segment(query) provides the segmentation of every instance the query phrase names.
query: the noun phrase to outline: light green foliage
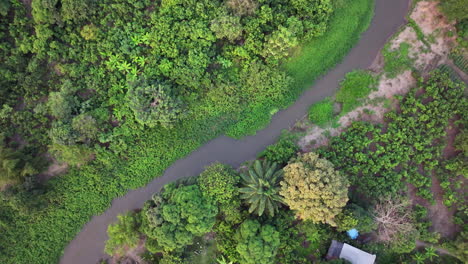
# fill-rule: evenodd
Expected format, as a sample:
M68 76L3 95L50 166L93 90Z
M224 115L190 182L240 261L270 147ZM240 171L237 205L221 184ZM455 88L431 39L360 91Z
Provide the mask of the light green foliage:
M459 21L464 19L468 19L468 6L465 0L445 0L440 3L440 7L441 9L449 19L455 20Z
M327 223L336 227L334 217L340 213L348 200L347 196L349 184L347 178L338 171L335 170L333 164L327 160L319 158L316 153L311 152L301 155L299 155L297 159L287 165L284 169L284 179L281 183L281 187L280 194L284 197L284 201L291 209L295 211L298 217L304 220L311 220L315 223Z
M265 213L272 217L278 211L278 207L282 200L281 196L279 194L279 182L282 176L282 170L278 168L276 163L272 163L266 160L263 161L255 160L254 164L247 172L241 173L243 187L239 189L242 198L249 207L249 213L253 213L261 217Z
M216 163L209 166L199 175L198 180L199 187L203 194L213 200L220 204L227 204L233 202L234 198L238 195L238 188L237 186L240 181L239 175L230 167L226 165L220 163Z
M326 99L314 104L309 108L308 115L310 121L315 124L319 126L323 126L328 124L333 120L334 114L334 107L333 102L330 98L326 98Z
M409 52L410 44L403 42L397 49L393 50L391 49L389 44L386 44L382 52L384 59L384 70L386 74L389 78L393 78L404 71L410 69L412 66L412 60L409 56Z
M95 1L91 0L82 0L78 1L72 0L61 0L61 10L60 10L63 21L72 21L79 22L85 20L90 16L92 12L95 7L91 4ZM36 1L38 0L33 0Z
M152 203L144 209L144 213L147 219L147 227L144 228L144 232L148 237L157 241L158 246L167 251L171 251L183 248L183 247L192 243L194 237L202 235L210 231L215 222L215 217L218 211L212 200L203 196L198 186L194 185L176 187L175 185L171 184L166 186L161 195L154 194Z
M446 128L450 119L455 115L464 113L467 106L467 102L463 95L465 87L462 83L455 83L445 74L438 72L434 72L427 82L421 84L400 100L400 106L401 112L390 112L385 116L389 122L386 132L382 131L381 126L367 123L355 123L341 136L333 138L328 149L324 149L319 152L336 165L338 169L350 176L351 183L357 187L357 191L369 197L378 198L401 190L403 177L417 188L418 195L429 200L433 198L430 190L432 183L428 173L437 168L443 168L439 162L442 155L443 139L446 135ZM416 96L416 90L424 87L425 94ZM440 173L441 176L450 177L448 173ZM419 172L417 168L420 165L422 166ZM426 98L432 98L425 103ZM394 169L399 166L398 172Z
M60 17L58 9L57 11L58 0L34 0L31 4L32 9L32 13L34 20L38 23L44 23L53 24L61 21Z
M75 145L69 146L58 144L53 144L49 146L49 150L59 162L67 163L72 166L78 166L86 164L88 161L92 160L94 152L92 149L85 145Z
M267 264L271 264L275 263L275 259L276 253L280 244L280 234L272 225L263 225L255 220L247 220L240 225L236 237L237 243L238 243L236 248L241 258L240 263L251 264L256 264L260 263Z
M339 91L336 94L336 102L342 103L342 107L341 114L345 114L360 105L362 99L367 97L370 92L376 87L377 81L374 76L370 73L366 71L361 70L357 70L346 74L345 79L341 82Z
M274 144L269 146L262 152L260 156L264 157L268 160L274 162L278 164L286 164L299 150L298 145L290 138L284 137Z
M226 0L226 5L231 9L233 13L239 16L252 15L256 10L258 6L258 5L257 1L253 0L228 0L227 2Z
M17 183L23 180L25 177L34 175L38 173L38 169L40 162L40 157L33 158L26 155L20 151L15 150L4 145L4 135L0 132L0 186L4 186L6 184L10 184Z
M347 231L351 229L356 228L359 222L354 216L353 212L349 210L345 209L339 214L335 217L335 221L337 226L337 231L342 232Z
M240 37L242 33L242 27L240 22L240 18L236 16L222 15L212 21L210 28L215 34L218 39L222 39L225 38L229 40L230 41L234 41Z
M132 212L126 214L117 216L118 220L116 223L109 225L107 231L109 238L106 242L105 252L110 255L122 255L127 250L136 247L139 241L140 237L139 228L141 224L141 215L138 213L130 213Z
M134 114L137 121L142 124L150 127L154 127L158 125L168 128L172 127L180 118L182 112L181 103L178 99L174 98L168 94L171 89L167 85L161 84L149 84L145 82L139 82L132 84L128 91L127 96L128 104Z
M98 28L93 24L84 25L80 32L80 35L86 40L95 40L97 37L98 32Z
M281 60L289 55L289 51L298 44L298 40L294 33L288 29L284 27L280 27L278 31L275 31L275 33L270 35L266 40L264 46L263 55L267 60L269 62L275 64Z

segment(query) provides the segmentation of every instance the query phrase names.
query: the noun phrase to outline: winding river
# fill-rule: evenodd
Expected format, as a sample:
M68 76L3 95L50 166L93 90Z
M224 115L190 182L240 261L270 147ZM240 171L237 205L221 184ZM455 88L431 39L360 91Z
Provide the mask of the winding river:
M248 136L240 140L236 140L228 137L222 136L209 142L183 159L179 160L166 170L163 176L155 179L146 186L139 189L129 191L125 196L113 200L112 205L103 214L95 216L85 225L81 231L70 243L66 248L60 262L64 264L88 264L97 263L99 259L106 257L103 251L107 237L106 230L108 225L116 220L117 215L133 209L140 208L146 200L150 199L152 194L160 190L163 185L180 178L199 174L204 167L216 161L236 166L247 160L255 158L257 153L262 150L268 145L274 143L282 130L290 127L299 119L305 115L310 105L322 99L335 93L340 81L346 73L358 68L367 68L373 61L381 48L392 34L404 23L409 5L409 0L376 0L375 15L370 27L362 36L360 40L340 64L316 81L314 85L304 92L301 96L292 106L275 114L268 126L253 136Z

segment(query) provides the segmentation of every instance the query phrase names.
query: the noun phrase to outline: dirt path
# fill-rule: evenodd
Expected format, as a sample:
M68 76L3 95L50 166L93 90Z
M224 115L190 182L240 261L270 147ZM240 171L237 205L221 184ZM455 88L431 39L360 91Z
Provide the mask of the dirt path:
M279 112L273 117L268 127L260 131L254 136L250 136L237 140L223 136L209 142L183 159L176 162L166 170L163 176L155 179L143 188L129 191L125 196L114 200L111 207L101 215L92 218L70 244L66 248L60 262L64 264L86 263L91 264L106 256L103 252L104 245L107 238L106 230L108 225L116 220L117 215L133 209L140 208L146 200L150 199L153 193L159 191L165 184L181 178L199 174L205 166L217 161L235 166L239 166L243 161L255 158L258 152L262 151L267 145L274 143L281 133L282 129L290 128L307 112L310 105L319 101L330 95L334 94L345 74L357 68L366 68L372 63L381 47L387 42L389 38L405 21L405 16L408 12L409 0L376 0L375 17L370 26L356 46L351 50L342 62L320 79L315 82L314 86L304 92L296 102L287 109Z

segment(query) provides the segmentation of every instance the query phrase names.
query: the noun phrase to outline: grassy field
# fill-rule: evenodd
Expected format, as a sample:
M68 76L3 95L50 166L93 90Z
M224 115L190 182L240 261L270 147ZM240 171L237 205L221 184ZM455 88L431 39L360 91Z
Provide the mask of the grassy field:
M373 0L340 0L332 18L328 32L323 36L305 44L295 58L288 62L285 67L295 80L290 95L277 105L255 105L245 109L246 115L240 120L233 120L227 116L211 116L201 120L192 120L177 127L178 133L167 131L158 131L149 129L143 133L133 136L131 127L121 127L125 143L112 145L110 150L102 148L96 155L96 160L85 166L73 169L65 175L50 180L46 186L47 192L33 199L25 192L17 195L6 203L0 203L2 235L0 243L0 263L56 263L65 247L93 215L100 214L107 209L114 198L124 195L128 190L143 186L160 175L175 161L187 155L211 139L224 133L232 136L239 137L253 133L267 124L275 110L285 107L293 102L305 88L310 86L316 78L325 73L342 59L357 41L370 22L373 12ZM114 153L126 153L125 159Z

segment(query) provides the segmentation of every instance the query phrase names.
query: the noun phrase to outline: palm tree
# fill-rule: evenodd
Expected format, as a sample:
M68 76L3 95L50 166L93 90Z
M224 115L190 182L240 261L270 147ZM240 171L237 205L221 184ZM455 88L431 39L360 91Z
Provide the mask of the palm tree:
M249 206L249 213L254 212L260 216L266 211L270 216L274 216L274 212L278 211L278 206L283 200L279 193L279 182L282 176L282 170L277 168L277 164L265 160L262 162L256 160L252 168L249 169L247 173L241 173L243 187L239 189L242 198Z

